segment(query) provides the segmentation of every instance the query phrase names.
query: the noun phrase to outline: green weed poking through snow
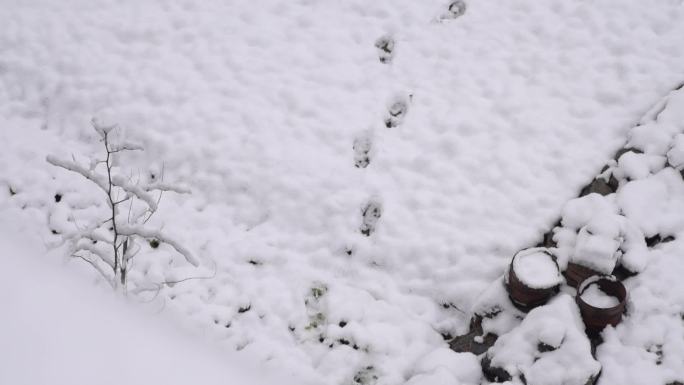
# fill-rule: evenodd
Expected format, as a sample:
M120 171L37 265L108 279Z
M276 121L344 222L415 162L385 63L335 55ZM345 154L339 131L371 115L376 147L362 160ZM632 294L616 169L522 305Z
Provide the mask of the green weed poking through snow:
M98 271L112 287L127 290L131 262L141 249L141 243L146 242L155 248L162 244L168 245L179 254L189 263L196 267L200 264L190 251L173 239L147 225L148 221L157 211L163 192L190 193L189 189L169 184L163 181L163 175L148 182L136 181L122 174L120 157L124 152L144 150L141 145L128 142L112 143L112 136L117 126L102 126L93 119L93 126L103 146L102 159L91 159L88 165L82 165L74 159L63 159L49 155L46 160L53 165L80 175L97 186L102 191L107 210L101 218L74 218L75 230L62 235L63 242L67 244L69 255L85 261ZM150 289L149 283L136 281L136 291Z

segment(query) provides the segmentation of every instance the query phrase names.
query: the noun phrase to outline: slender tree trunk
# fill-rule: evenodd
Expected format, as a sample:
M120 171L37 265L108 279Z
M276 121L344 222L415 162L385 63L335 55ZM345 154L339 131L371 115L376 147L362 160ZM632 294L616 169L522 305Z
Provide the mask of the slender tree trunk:
M119 272L121 264L120 263L120 259L118 251L119 247L117 244L118 240L118 232L116 218L116 207L117 203L114 201L113 192L113 187L111 171L112 166L111 159L112 152L109 147L108 140L108 132L104 132L104 142L107 153L106 163L108 182L108 198L110 203L112 215L111 215L113 234L113 244L112 242L114 261L114 266L115 282L117 276L121 275L121 280L122 286L125 282L125 275L123 272Z

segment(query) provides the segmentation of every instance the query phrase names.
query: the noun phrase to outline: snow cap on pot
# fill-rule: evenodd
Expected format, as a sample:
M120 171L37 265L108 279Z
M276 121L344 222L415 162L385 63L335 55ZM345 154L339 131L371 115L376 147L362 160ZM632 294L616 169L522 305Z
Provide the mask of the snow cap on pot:
M562 277L558 265L554 256L545 248L531 248L520 251L513 257L505 276L505 284L512 302L517 307L522 310L527 311L533 308L544 304L559 291L559 287L562 281Z

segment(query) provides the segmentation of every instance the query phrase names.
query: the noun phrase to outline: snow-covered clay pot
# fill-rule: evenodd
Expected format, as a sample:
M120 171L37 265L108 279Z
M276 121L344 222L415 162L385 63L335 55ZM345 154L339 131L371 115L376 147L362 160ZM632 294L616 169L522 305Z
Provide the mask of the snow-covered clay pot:
M624 285L612 276L592 276L583 281L580 285L576 297L576 301L579 307L582 318L589 334L598 334L608 325L616 326L621 320L625 310L627 293Z
M553 296L558 293L562 279L559 267L554 256L544 248L533 248L519 251L513 258L506 274L506 287L512 302L515 306L524 311L528 311L534 308L544 304Z

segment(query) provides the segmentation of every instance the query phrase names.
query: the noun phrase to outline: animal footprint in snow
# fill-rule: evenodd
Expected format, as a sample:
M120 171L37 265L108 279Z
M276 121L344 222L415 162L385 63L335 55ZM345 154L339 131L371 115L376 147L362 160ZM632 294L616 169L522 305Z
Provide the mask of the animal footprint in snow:
M355 167L360 168L365 168L369 165L370 161L370 156L369 154L371 150L372 144L371 138L366 135L355 138L354 143L353 142L354 157L354 161Z
M375 46L378 50L379 59L381 63L388 63L392 60L394 53L395 41L391 36L383 36L376 40Z
M466 3L462 0L454 0L449 4L447 12L441 16L442 20L450 19L454 19L459 17L463 15L466 11L467 7Z
M401 124L408 110L408 101L404 98L396 98L388 108L388 116L385 120L385 126L389 128L395 127Z
M378 221L381 216L382 212L382 208L380 203L376 201L372 200L362 209L362 224L360 230L363 235L370 236L375 230Z

